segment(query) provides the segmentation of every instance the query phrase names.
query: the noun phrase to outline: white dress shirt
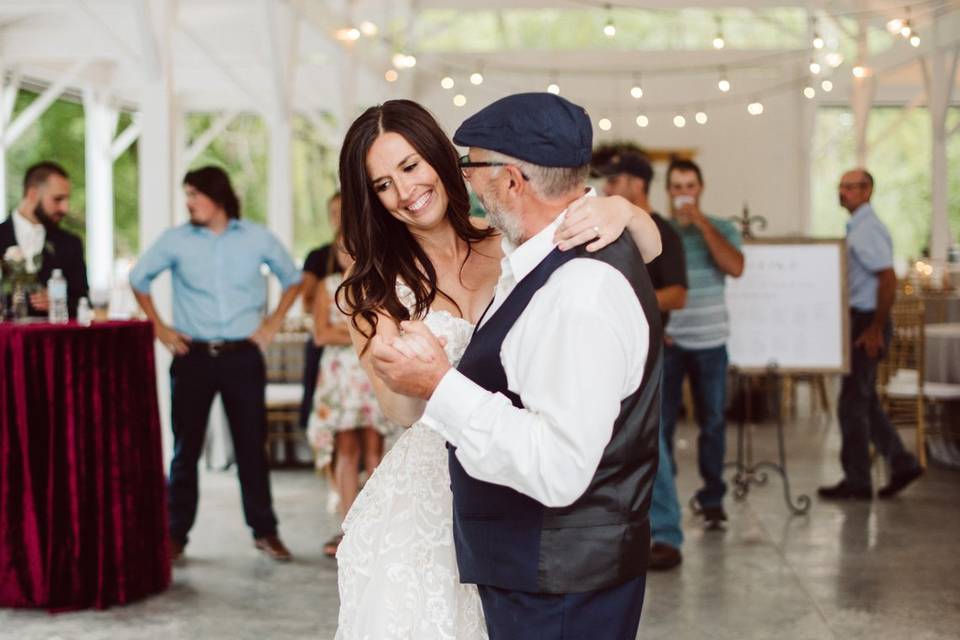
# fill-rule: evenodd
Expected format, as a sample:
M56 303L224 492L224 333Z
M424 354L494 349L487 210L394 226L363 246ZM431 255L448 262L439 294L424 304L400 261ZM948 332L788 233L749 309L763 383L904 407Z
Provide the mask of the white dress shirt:
M34 260L35 256L42 253L46 239L44 225L31 222L15 208L11 215L13 220L14 232L17 242L25 258L26 270L31 273L37 270Z
M609 264L590 258L574 258L556 270L536 293L505 338L500 355L510 390L522 398L524 409L515 408L506 396L485 390L453 368L446 373L427 404L422 421L457 447L456 455L468 474L477 479L510 487L550 507L565 506L579 498L592 480L620 410L620 403L640 386L649 345L648 323L635 293L624 275ZM484 319L489 318L514 288L554 249L553 234L564 217L563 213L552 224L516 248L504 240L505 254L494 300Z

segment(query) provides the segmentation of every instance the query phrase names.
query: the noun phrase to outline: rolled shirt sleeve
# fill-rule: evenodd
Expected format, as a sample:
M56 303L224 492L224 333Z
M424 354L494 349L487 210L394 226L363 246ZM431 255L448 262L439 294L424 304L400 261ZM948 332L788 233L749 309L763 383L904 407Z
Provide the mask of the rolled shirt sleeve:
M500 354L510 389L522 397L524 408L517 408L502 394L487 391L454 369L447 373L427 404L423 421L457 447L456 455L468 474L476 479L508 486L553 508L573 503L588 487L611 436L621 401L639 387L649 346L649 328L638 299L623 275L608 265L590 259L577 259L560 268L532 300L505 340Z

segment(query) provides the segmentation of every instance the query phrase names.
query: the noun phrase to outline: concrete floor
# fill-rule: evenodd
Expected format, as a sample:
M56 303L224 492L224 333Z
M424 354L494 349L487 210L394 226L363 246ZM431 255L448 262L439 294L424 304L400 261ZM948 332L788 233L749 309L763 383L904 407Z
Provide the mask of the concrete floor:
M931 467L927 475L895 500L850 504L815 502L808 516L790 517L783 503L779 477L752 491L745 502L727 501L730 524L726 532L704 531L686 508L684 562L678 570L649 576L640 639L897 639L928 640L960 637L960 472ZM335 563L321 556L320 547L336 526L324 509L324 481L308 472L275 472L274 493L283 536L297 557L291 565L276 565L254 553L242 521L236 480L230 472L206 472L203 476L200 515L188 549L188 563L175 569L173 586L166 592L133 605L106 610L52 615L44 611L0 610L0 637L22 640L333 638L338 606ZM789 471L794 490L813 495L817 486L839 480L837 426L806 418L788 427ZM683 501L698 487L694 448L695 428L684 424L678 433L679 490ZM773 428L757 428L756 459L768 457L774 450ZM736 441L730 427L730 452Z

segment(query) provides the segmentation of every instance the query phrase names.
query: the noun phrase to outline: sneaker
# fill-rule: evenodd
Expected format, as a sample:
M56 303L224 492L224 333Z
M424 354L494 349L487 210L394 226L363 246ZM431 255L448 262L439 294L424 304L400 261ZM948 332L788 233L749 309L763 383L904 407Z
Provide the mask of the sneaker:
M255 538L254 546L261 551L268 557L275 561L282 562L290 561L293 558L291 553L276 534Z
M863 489L853 488L846 484L846 481L841 481L835 485L818 488L818 494L821 498L829 500L872 500L872 489L868 488Z
M883 499L893 497L922 475L924 471L919 465L905 471L893 473L889 483L878 491L878 497Z
M682 560L682 555L679 549L668 544L659 542L654 542L651 548L648 565L648 569L654 571L662 571L669 570L681 564Z

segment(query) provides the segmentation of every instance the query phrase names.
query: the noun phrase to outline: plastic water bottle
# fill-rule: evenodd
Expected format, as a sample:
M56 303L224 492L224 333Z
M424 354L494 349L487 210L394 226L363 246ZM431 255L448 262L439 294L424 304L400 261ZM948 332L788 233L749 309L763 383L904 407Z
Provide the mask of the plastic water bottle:
M77 323L83 326L90 326L93 319L93 312L87 297L83 297L79 300L77 312Z
M67 283L60 269L54 269L48 283L49 310L48 315L49 322L56 324L66 324L69 320L67 301Z

